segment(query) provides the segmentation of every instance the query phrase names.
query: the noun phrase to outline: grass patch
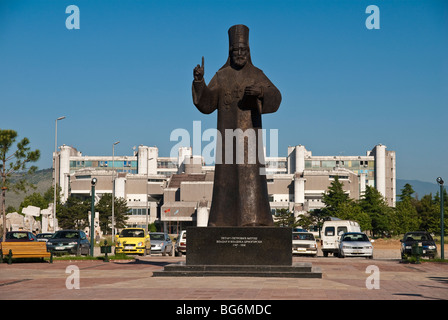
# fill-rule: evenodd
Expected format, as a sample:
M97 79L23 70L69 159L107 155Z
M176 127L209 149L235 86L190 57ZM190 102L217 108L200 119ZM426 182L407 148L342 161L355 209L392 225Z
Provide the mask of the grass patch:
M106 257L102 256L98 256L94 257L90 256L82 256L64 255L60 256L56 255L53 256L53 261L66 261L75 260L79 261L85 260L89 261L90 260L97 260L104 261ZM117 254L115 255L108 255L108 259L111 260L135 260L135 258L124 254ZM47 258L45 259L48 261L51 259Z

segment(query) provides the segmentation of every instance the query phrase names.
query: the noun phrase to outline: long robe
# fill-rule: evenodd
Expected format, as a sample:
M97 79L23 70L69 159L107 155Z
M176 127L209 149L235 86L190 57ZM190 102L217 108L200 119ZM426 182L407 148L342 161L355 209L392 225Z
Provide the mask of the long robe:
M204 80L194 81L192 87L193 101L198 110L205 114L209 114L218 109L217 128L222 138L217 140L213 194L208 226L273 226L273 221L268 196L266 176L260 169L264 169L264 157L261 128L262 128L261 114L276 112L281 102L281 95L279 91L264 74L249 61L241 70L233 69L228 63L218 71L207 86ZM239 129L247 135L244 139L244 161L242 161L242 155L237 146L243 140L234 138L226 140L226 135ZM251 97L244 96L245 87L257 84L262 85L262 98ZM255 153L256 159L252 158Z

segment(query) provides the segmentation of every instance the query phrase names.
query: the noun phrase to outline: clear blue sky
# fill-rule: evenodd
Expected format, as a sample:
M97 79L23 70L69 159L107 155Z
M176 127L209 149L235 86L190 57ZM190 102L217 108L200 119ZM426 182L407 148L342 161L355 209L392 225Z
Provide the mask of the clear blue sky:
M213 0L102 1L94 0L14 1L0 0L0 128L17 130L20 138L29 137L33 148L41 149L40 169L52 167L51 159L54 148L55 119L61 116L68 117L58 123L58 144L73 145L85 155L111 155L113 142L121 140L115 149L116 155L131 155L133 146L144 145L159 146L159 156L168 156L176 141L170 141L170 133L178 127L192 132L193 121L202 121L202 130L216 127L216 113L204 116L193 105L191 95L192 70L205 56L205 77L207 82L226 61L228 53L227 29L234 24L246 24L250 29L250 44L253 64L263 70L281 92L284 99L277 113L264 116L262 125L267 129L279 129L279 155L286 156L288 145L304 145L316 155L362 155L380 142L397 153L397 178L434 182L438 175L448 181L447 107L448 85L448 1L364 0L251 1ZM365 25L367 6L374 4L380 8L380 30L368 30ZM66 6L77 5L80 11L80 30L66 29Z

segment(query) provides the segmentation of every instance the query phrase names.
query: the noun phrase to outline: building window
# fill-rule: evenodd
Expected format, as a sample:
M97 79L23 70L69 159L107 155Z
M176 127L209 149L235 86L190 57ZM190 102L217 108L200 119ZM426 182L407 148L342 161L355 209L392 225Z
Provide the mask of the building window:
M370 162L366 160L364 161L360 161L360 166L368 167L369 163Z
M325 168L331 168L335 167L336 163L334 160L324 160L326 161L322 161L322 167Z
M76 175L76 180L89 179L91 179L91 175L78 175L77 177Z
M177 164L171 161L158 161L157 163L157 167L160 168L177 168Z
M130 215L137 215L141 216L142 215L146 215L146 208L133 208L127 213Z
M338 177L339 180L348 180L349 178L349 176L332 175L331 175L329 175L330 180L331 179L335 179L335 177Z

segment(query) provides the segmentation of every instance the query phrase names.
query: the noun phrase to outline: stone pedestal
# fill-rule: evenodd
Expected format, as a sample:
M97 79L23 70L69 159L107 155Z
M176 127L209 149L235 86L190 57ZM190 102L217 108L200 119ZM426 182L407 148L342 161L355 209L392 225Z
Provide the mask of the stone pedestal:
M186 263L173 264L165 266L164 271L154 272L152 276L244 276L267 277L303 277L321 278L321 272L309 263L292 263L292 228L266 227L188 227L187 232L187 248Z

